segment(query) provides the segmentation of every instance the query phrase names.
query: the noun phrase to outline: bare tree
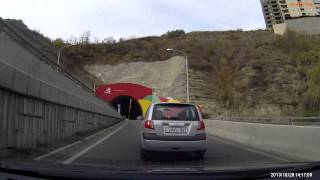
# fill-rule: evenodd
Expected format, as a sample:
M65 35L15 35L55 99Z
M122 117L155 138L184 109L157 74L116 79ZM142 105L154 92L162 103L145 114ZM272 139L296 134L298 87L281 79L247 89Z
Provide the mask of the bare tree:
M90 43L90 39L91 33L90 31L86 31L80 36L79 40L80 44L89 44Z

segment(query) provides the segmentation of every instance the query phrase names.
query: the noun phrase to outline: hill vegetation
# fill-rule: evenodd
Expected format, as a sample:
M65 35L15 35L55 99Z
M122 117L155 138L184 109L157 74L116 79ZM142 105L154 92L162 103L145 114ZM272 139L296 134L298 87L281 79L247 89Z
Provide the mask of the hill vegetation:
M274 35L271 31L260 30L252 31L198 32L185 33L182 29L168 32L160 37L146 37L119 41L109 40L90 42L90 34L86 34L77 45L66 49L65 53L72 68L80 69L89 64L109 64L113 65L128 62L149 61L158 61L165 60L174 55L182 55L166 51L167 47L182 50L188 54L191 70L204 75L205 82L197 93L197 96L193 95L191 100L196 101L201 99L201 94L212 93L212 98L207 101L214 101L217 105L214 110L214 114L228 112L244 115L305 115L309 116L319 115L320 108L320 36L303 36L289 31L283 36ZM54 41L57 46L61 46L61 40Z
M293 32L287 32L286 35L278 40L278 47L280 48L289 56L296 68L296 70L299 75L300 79L302 79L300 92L299 93L303 95L303 103L306 110L306 115L319 115L320 107L320 37L306 36L299 36Z
M182 30L170 31L159 37L148 37L132 39L122 38L118 41L110 36L102 40L96 39L92 40L90 32L86 32L80 37L67 40L59 39L52 41L38 32L28 29L20 20L2 20L9 27L8 36L14 38L18 34L26 41L16 41L22 46L30 43L40 58L53 64L57 62L57 55L60 48L69 43L76 44L63 50L60 66L66 69L74 76L85 81L89 85L93 85L92 79L98 81L83 69L84 65L99 64L109 64L113 65L128 62L137 62L142 61L149 62L166 60L175 55L182 55L166 51L167 47L182 50L188 54L190 65L191 87L190 92L192 101L206 106L206 111L213 115L226 113L233 113L237 115L262 116L316 116L320 114L320 36L310 36L298 35L293 32L288 32L283 36L274 35L271 31L260 30L252 31L196 32L186 33ZM14 29L15 33L9 30ZM56 47L52 47L52 42Z

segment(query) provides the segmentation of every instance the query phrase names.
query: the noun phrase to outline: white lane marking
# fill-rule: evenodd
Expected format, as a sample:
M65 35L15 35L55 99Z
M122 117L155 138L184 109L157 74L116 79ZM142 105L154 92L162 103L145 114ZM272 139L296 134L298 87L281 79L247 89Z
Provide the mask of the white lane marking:
M82 142L83 141L79 140L73 143L62 147L52 151L48 153L35 158L34 160L40 160L50 156L66 149ZM104 132L105 131L106 131L111 127L107 128L96 133L88 137L87 137L83 139L88 140L95 136L100 134Z
M270 154L257 150L245 147L245 146L238 144L228 141L222 139L218 137L212 136L214 135L208 135L207 133L207 136L211 138L219 141L226 144L238 147L239 148L246 150L251 152L260 154L266 156L270 158L276 159L280 161L290 162L290 160L285 158L280 157L275 155Z
M48 153L40 156L34 159L35 160L40 160L47 157L57 153L64 150L65 149L66 149L77 144L81 142L82 141L77 141L73 143L63 147L59 148Z
M100 144L107 139L127 125L128 121L127 119L125 123L126 124L124 124L117 129L116 129L110 133L109 134L98 141L91 145L74 155L68 159L62 162L64 164L69 164L71 163L87 152L96 146Z
M110 127L109 127L98 132L94 134L84 138L84 140L90 140L90 139L103 133L106 131L107 131L112 127L114 127L112 126ZM114 126L115 126L119 125L117 124L115 125Z

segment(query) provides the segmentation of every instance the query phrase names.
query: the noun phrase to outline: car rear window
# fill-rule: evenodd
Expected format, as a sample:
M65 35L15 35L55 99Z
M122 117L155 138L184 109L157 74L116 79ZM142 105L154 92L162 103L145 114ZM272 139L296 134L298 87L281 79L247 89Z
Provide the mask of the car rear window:
M195 106L194 105L176 104L158 104L154 106L152 117L153 120L167 120L194 121L198 121L200 120L198 112Z

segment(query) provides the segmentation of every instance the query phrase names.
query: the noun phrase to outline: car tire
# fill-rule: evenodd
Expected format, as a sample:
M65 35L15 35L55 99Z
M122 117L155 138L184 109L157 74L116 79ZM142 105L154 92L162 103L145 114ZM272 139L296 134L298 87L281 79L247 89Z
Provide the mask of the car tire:
M148 151L144 149L141 149L141 159L144 160L148 160L152 159L152 155L151 152Z
M205 155L206 150L205 152L205 150L201 151L197 151L193 154L196 156L194 156L196 160L203 160Z

